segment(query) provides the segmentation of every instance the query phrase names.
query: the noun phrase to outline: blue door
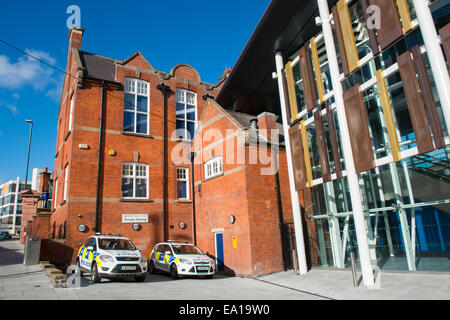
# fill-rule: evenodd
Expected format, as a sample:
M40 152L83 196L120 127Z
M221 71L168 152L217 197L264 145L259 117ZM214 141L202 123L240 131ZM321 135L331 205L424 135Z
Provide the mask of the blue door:
M221 233L215 233L216 256L217 270L220 271L224 271L224 262L223 243L223 234Z

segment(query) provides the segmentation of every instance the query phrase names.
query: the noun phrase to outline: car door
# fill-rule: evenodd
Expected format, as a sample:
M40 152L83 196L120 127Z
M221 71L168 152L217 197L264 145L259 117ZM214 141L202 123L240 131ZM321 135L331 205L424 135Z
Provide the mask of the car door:
M173 253L170 246L169 245L165 245L163 249L164 251L161 253L164 255L162 261L163 270L169 272L170 270L170 257L173 256ZM166 252L170 252L170 254L166 254Z
M87 268L87 261L85 255L86 257L87 248L91 240L91 238L88 238L84 243L79 254L79 259L81 267L85 269Z
M155 251L153 255L152 253L152 257L154 264L155 268L160 269L162 269L162 266L160 262L160 256L162 255L161 251L161 247L162 249L163 245L157 245L154 250Z

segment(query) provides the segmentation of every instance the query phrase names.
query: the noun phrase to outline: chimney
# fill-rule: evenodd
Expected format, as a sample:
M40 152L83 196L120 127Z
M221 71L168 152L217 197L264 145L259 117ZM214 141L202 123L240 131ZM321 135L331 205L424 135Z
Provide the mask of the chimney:
M49 190L49 183L51 175L50 171L49 173L47 168L46 167L44 171L40 173L40 183L39 190L41 193L48 192Z
M259 135L263 137L265 139L270 142L271 138L272 130L277 129L276 116L275 114L267 112L264 112L257 116L258 123Z
M75 49L81 50L81 42L84 31L84 28L72 27L69 32L68 36L69 42L69 52L70 52L72 48L77 48Z

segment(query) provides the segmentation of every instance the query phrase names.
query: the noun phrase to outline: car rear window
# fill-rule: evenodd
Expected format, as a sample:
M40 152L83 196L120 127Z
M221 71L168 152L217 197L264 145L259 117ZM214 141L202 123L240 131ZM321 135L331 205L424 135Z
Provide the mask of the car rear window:
M104 238L98 240L98 244L100 249L105 250L136 250L136 248L133 243L129 240L124 239Z

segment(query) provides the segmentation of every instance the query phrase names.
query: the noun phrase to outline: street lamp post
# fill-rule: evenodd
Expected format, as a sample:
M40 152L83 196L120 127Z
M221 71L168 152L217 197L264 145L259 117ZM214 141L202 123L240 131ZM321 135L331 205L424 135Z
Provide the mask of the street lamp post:
M30 129L29 144L28 149L27 164L26 168L25 183L25 191L27 188L27 180L28 176L29 162L30 155L31 143L32 137L33 121L31 120L25 120L25 122L27 122L31 124Z

